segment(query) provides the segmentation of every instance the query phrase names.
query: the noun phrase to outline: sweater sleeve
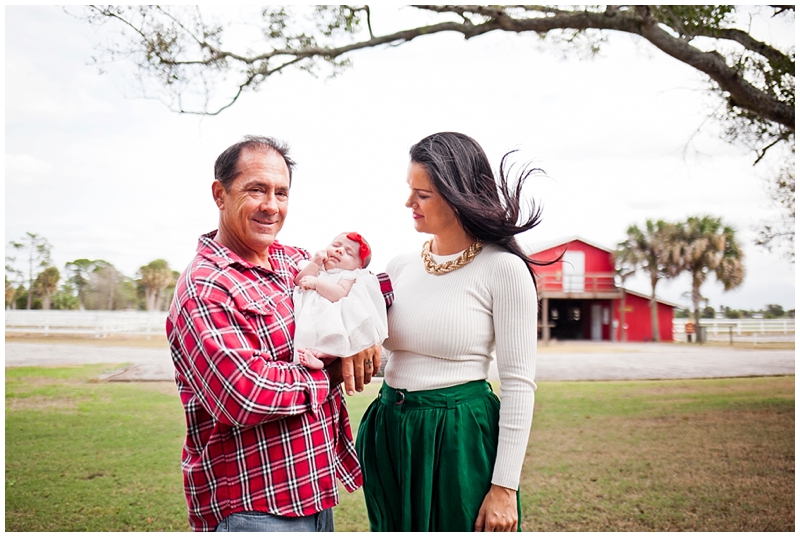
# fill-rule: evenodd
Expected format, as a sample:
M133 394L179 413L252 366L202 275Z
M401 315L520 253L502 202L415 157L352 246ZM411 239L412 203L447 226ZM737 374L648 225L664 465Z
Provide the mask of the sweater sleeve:
M500 256L495 266L495 276L492 291L492 309L495 338L497 365L500 379L501 397L498 449L492 480L493 484L513 489L518 487L532 422L535 385L534 381L537 340L537 295L530 272L523 261L511 255Z

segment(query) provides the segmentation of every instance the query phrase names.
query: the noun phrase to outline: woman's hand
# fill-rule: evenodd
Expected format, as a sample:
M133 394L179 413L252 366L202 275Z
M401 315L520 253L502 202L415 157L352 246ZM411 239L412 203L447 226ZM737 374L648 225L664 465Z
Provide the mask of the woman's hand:
M510 532L517 531L518 522L517 499L517 492L518 491L493 484L485 497L478 514L475 524L475 531L482 531L493 532L506 531Z

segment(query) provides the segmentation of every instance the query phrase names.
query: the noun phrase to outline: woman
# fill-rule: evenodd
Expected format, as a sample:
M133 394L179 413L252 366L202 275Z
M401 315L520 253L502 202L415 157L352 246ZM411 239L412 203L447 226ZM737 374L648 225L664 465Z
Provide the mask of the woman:
M411 208L416 231L433 235L422 247L422 252L398 256L386 266L397 295L389 313L389 337L383 345L391 353L379 397L368 407L359 429L357 447L364 475L364 490L372 531L515 531L520 529L518 486L533 414L537 300L531 263L515 241L515 235L537 225L541 213L535 209L526 221L519 223L522 183L534 170L523 169L516 187L509 186L502 159L498 185L483 149L472 139L459 133L437 133L411 147L407 182L411 191L406 206ZM502 399L498 400L487 381L492 351L496 351Z

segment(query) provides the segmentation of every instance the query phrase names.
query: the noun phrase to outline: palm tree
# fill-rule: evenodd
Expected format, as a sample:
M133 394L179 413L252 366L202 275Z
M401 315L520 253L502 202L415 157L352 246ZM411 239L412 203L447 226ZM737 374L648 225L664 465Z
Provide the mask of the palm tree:
M699 217L690 217L682 231L681 259L683 269L691 274L692 282L691 298L693 303L695 324L699 323L700 315L701 287L710 273L714 273L718 281L722 283L726 291L739 287L743 282L745 274L744 255L735 237L735 231L732 227L722 224L721 219L706 215Z
M50 310L52 296L57 291L60 274L56 267L50 266L40 273L34 282L33 288L35 293L42 299L42 308L46 310Z
M678 275L681 265L680 246L677 240L679 229L677 225L659 220L655 222L647 219L644 230L639 229L637 225L631 225L627 231L627 239L619 244L614 256L619 271L643 269L649 275L651 286L651 297L650 301L651 313L652 341L661 341L658 329L658 314L656 298L656 287L659 280L663 278L671 278ZM625 319L620 319L623 324ZM623 331L623 341L625 336Z
M140 282L145 290L146 307L147 311L156 311L162 294L165 289L173 284L176 280L172 270L169 267L167 261L161 259L157 259L144 266L139 268Z

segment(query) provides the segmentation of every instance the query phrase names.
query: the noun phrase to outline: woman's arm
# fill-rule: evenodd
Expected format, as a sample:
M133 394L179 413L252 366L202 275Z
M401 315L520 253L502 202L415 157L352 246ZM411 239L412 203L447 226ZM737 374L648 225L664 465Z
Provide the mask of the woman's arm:
M492 486L481 507L476 523L476 531L480 521L484 531L516 531L518 520L516 496L523 462L529 437L533 412L535 385L534 381L537 338L537 296L530 273L522 260L510 255L502 255L497 261L491 285L497 366L501 384L501 401L497 457L492 478Z

